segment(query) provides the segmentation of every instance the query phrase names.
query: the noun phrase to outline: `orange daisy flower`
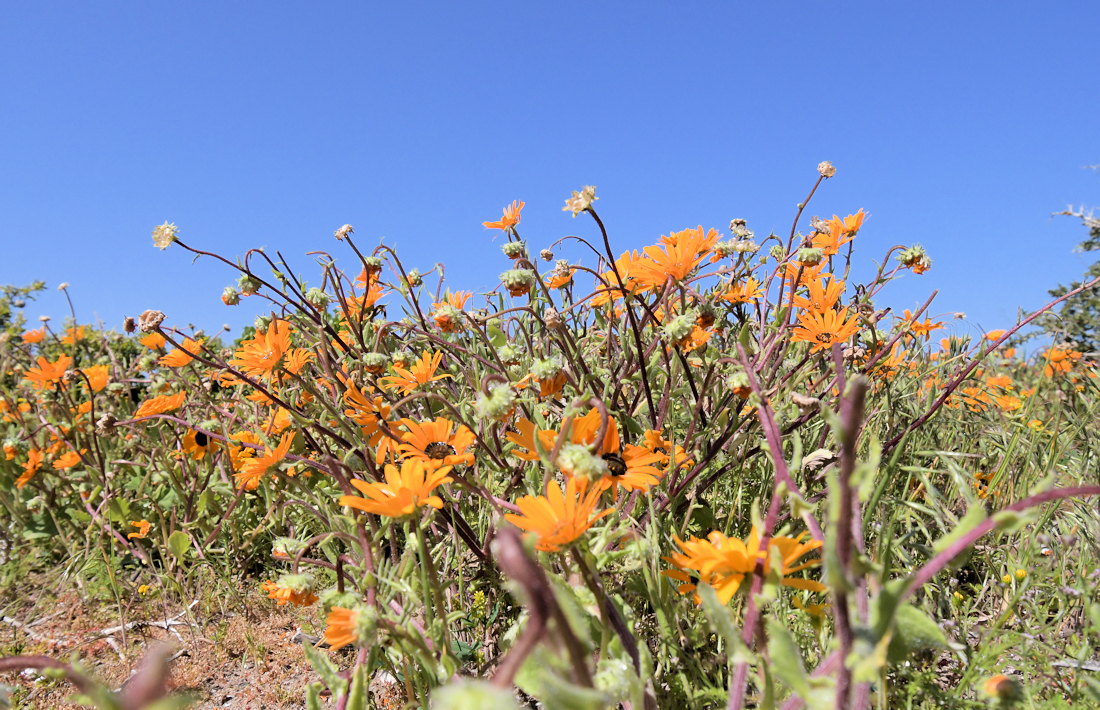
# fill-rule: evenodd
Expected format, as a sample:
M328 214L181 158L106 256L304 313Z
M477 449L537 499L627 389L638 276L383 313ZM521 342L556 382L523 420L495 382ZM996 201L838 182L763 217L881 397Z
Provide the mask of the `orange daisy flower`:
M430 493L435 487L454 480L447 475L451 470L451 466L442 466L433 470L425 465L424 460L417 458L409 458L402 462L400 471L393 464L385 467L385 482L366 482L355 478L350 483L366 497L342 496L339 500L339 505L352 507L365 512L392 518L401 518L413 514L422 507L429 506L438 509L443 507L443 499Z
M743 303L749 303L761 297L763 293L761 288L762 284L754 278L750 277L742 283L731 284L729 288L721 297L732 304Z
M135 532L128 534L128 539L138 538L142 539L146 537L151 529L151 523L144 519L140 521L132 521L131 525L139 530Z
M236 357L229 362L253 378L270 379L275 368L290 345L290 324L277 319L272 321L266 332L258 334L253 338L245 342L235 353Z
M834 307L845 290L845 282L836 280L830 275L828 279L820 281L815 280L808 283L808 297L796 294L793 299L794 306L806 310L821 313Z
M409 431L402 436L406 443L397 446L403 456L409 456L423 461L426 470L433 470L442 466L473 465L475 453L466 451L475 442L475 436L469 428L461 424L455 429L454 423L441 417L432 422L419 423L406 417L400 421Z
M186 392L180 392L174 395L166 395L158 396L143 402L134 414L134 418L163 414L179 409L183 404L186 398Z
M202 338L197 341L190 338L186 338L179 348L174 349L166 355L159 359L158 363L162 365L175 368L182 367L194 360L193 356L201 353Z
M60 356L56 361L51 363L44 357L40 356L37 361L38 367L30 367L24 375L25 379L30 380L38 390L53 390L61 381L73 359L68 356Z
M622 486L626 491L641 490L644 494L652 486L657 484L663 473L651 464L661 461L661 455L639 446L628 445L624 448L621 444L617 425L613 417L609 420L607 432L599 449L595 452L607 463L608 473L599 484L600 489L612 488L616 500L618 496L618 487ZM585 416L576 418L572 425L572 443L589 446L595 441L600 425L600 413L596 410L591 410Z
M536 428L535 424L525 418L521 418L516 421L515 426L518 432L506 432L505 437L518 447L512 449L510 453L517 458L526 461L539 460L535 440L535 434ZM552 451L558 432L555 429L538 431L538 442L547 455Z
M138 339L141 344L147 348L155 350L163 349L166 345L166 339L162 334L154 332L142 336Z
M521 217L520 213L525 203L522 201L514 200L510 206L506 206L503 211L503 216L501 220L494 222L483 222L484 227L490 229L499 229L504 231L513 230L515 226L521 221Z
M677 281L683 280L691 273L709 251L720 235L713 228L705 237L701 225L695 230L690 229L674 234L669 238L662 237L662 241L665 245L664 250L656 246L645 247L643 251L649 258L638 265L638 280L652 288L660 288L670 276Z
M794 329L791 338L791 342L808 342L813 344L812 352L819 352L829 349L834 342L843 342L857 333L859 328L858 319L855 315L846 321L847 309L843 308L838 311L829 310L823 313L807 312L798 315L799 327Z
M35 330L30 330L22 334L22 341L26 344L36 344L41 342L45 337L47 332L45 326L43 326Z
M450 374L434 375L443 357L441 352L433 353L426 350L410 370L395 366L396 375L384 377L381 381L386 389L398 388L405 396L423 385L446 378L451 378Z
M75 451L71 450L59 457L52 465L55 470L65 470L73 467L81 463L81 454L86 453L87 449L82 449L79 453Z
M260 481L270 468L280 463L287 455L294 437L294 433L290 432L283 435L278 446L273 449L268 445L263 456L250 458L244 461L240 471L234 474L239 487L246 487L251 490L257 488Z
M95 365L83 369L82 371L87 377L93 392L100 392L105 388L109 380L109 367L106 365Z
M37 449L32 449L28 451L28 461L23 465L24 473L16 480L15 484L17 489L22 489L33 477L38 471L43 459L43 454L41 450Z
M564 494L556 481L549 482L546 496L523 496L516 503L523 515L505 514L506 519L514 525L537 537L536 549L546 552L556 552L575 541L589 529L593 523L612 512L612 507L593 515L601 494L600 487L594 487L586 493L583 486L578 493L578 480L569 476Z
M348 609L341 607L333 607L327 617L327 627L324 635L324 639L333 651L337 650L351 644L359 643L360 635L359 630L361 609Z
M76 326L67 328L67 334L60 339L62 344L73 345L84 337L85 326Z

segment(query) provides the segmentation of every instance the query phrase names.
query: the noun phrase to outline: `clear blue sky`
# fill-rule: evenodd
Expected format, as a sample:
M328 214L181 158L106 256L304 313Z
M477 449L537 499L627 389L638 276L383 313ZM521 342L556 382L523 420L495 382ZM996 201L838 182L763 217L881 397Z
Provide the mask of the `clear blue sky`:
M871 214L858 241L862 260L878 259L892 244L922 241L934 260L932 272L895 283L885 300L897 308L911 307L938 287L934 312L965 311L971 324L989 329L1010 324L1018 307L1037 308L1049 287L1080 276L1092 258L1071 252L1085 232L1075 220L1049 217L1070 202L1100 205L1100 176L1081 167L1100 162L1100 61L1095 40L1100 3L701 3L201 3L50 3L5 3L0 10L0 284L46 279L51 289L26 311L60 320L69 310L53 287L69 281L81 322L97 316L113 326L149 307L164 310L173 325L239 326L253 319L246 306L225 308L218 295L234 278L222 264L152 247L150 229L165 220L177 223L184 241L232 257L255 245L280 250L309 276L317 272L304 252L325 248L352 266L331 233L346 222L367 247L383 236L422 271L442 261L455 288L489 288L508 264L482 225L515 198L527 201L520 232L536 250L565 234L595 235L593 223L559 211L570 190L594 183L616 251L652 243L662 234L700 224L727 232L730 218L745 217L757 234L787 230L823 159L838 166L806 214L843 215L863 207Z

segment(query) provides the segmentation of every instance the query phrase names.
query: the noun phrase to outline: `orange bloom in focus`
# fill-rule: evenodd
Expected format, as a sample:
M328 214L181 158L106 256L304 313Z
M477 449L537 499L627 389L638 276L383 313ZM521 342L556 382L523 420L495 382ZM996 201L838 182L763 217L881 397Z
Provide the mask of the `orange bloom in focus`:
M682 583L678 588L679 594L689 594L697 589L696 579L714 588L720 601L725 605L733 597L745 576L754 570L758 557L762 556L757 550L759 542L754 529L748 544L737 538L729 538L719 531L712 531L704 541L693 536L686 542L674 536L674 540L683 552L672 551L670 555L662 558L678 569L664 570L661 574Z
M503 216L501 220L494 222L483 222L484 227L490 229L498 229L506 231L514 229L514 226L521 221L521 217L520 213L525 203L522 201L514 200L510 206L506 206L503 211Z
M82 449L79 453L75 451L71 450L64 454L52 463L55 470L63 470L71 468L81 463L81 454L86 453L87 449Z
M612 300L622 300L624 288L627 292L648 290L648 286L644 285L638 277L642 265L648 261L635 250L631 252L624 252L615 262L615 269L604 272L602 276L607 285L601 282L597 282L597 289L611 289L603 290L592 298L591 302L594 307L602 306ZM623 281L621 289L615 271L617 270Z
M40 356L37 361L38 367L30 367L24 375L25 379L30 380L38 390L53 390L61 381L73 359L68 356L60 356L57 361L52 363Z
M526 419L521 418L516 421L515 426L518 432L509 432L505 434L506 438L518 447L509 452L514 456L525 461L539 460L535 440L535 434L536 428L535 424ZM556 430L551 429L538 431L538 441L548 456L551 451L558 435Z
M571 268L567 274L561 274L553 273L546 278L546 281L548 288L555 289L559 289L563 288L571 283L576 270L575 268Z
M41 342L45 337L47 331L45 325L36 330L29 330L22 334L22 341L26 344L36 344Z
M817 233L813 239L813 246L822 250L826 256L837 255L839 247L852 241L861 227L865 215L862 209L854 215L850 215L843 219L836 215L828 223L829 233Z
M448 374L434 375L441 361L442 357L442 352L432 353L426 350L410 370L395 366L396 375L384 377L381 381L386 389L399 388L403 394L407 395L421 386L431 382L452 377Z
M270 379L275 368L290 345L290 324L277 319L272 321L265 333L258 334L253 338L245 342L235 353L236 357L229 362L250 376L262 379Z
M830 275L828 279L820 281L816 280L811 281L807 284L809 293L808 297L795 294L793 300L794 306L810 311L815 311L821 313L833 308L839 300L845 289L845 281L837 281Z
M545 496L523 496L516 503L523 515L505 514L506 519L514 525L537 537L536 549L546 552L558 552L565 546L575 541L589 529L594 522L611 513L613 509L609 508L593 515L601 493L600 487L594 487L585 494L584 488L578 493L577 479L570 477L567 481L565 494L556 480L550 482Z
M451 470L451 466L444 466L431 470L420 458L411 458L402 462L400 471L393 464L385 467L385 482L367 482L357 479L351 480L351 484L365 496L342 496L339 500L339 505L352 507L365 512L392 518L401 518L414 513L421 507L428 506L438 509L444 507L441 497L430 494L435 487L454 480L447 475Z
M142 336L138 339L141 344L147 348L155 350L163 349L166 344L166 339L162 334L154 332Z
M186 392L180 392L174 395L166 395L158 396L143 402L134 414L134 418L163 414L179 409L183 404L186 398Z
M192 460L202 460L208 452L212 453L217 450L218 446L217 441L213 440L205 433L193 430L189 430L185 435L182 442L182 450L184 454L189 455Z
M406 443L397 446L401 454L421 460L427 470L433 470L442 466L472 465L474 461L474 454L466 450L475 442L475 436L469 428L462 424L455 429L454 423L441 417L432 422L419 423L405 417L400 421L409 431L402 436Z
M175 368L182 367L194 360L193 356L199 354L201 350L202 339L197 341L190 338L186 338L179 348L174 349L166 355L162 357L158 360L159 364Z
M267 445L264 456L250 458L244 461L240 471L234 474L239 487L246 487L251 490L257 488L260 481L270 468L278 464L286 457L294 437L294 433L290 432L283 435L279 444L275 449Z
M763 295L761 283L754 278L750 277L741 283L731 284L728 290L720 297L728 301L732 304L743 303L748 303L759 298Z
M843 342L857 333L859 328L857 315L845 321L847 309L843 308L838 311L829 310L823 313L810 312L798 314L799 327L794 329L791 338L792 342L808 342L813 344L812 352L819 352L829 349L834 342Z
M145 538L151 529L151 523L144 519L140 521L132 521L131 525L139 530L135 532L128 534L128 539L138 538L141 539Z
M687 277L709 252L720 235L717 231L712 229L704 236L702 226L673 234L668 238L662 237L663 249L657 246L644 247L643 251L649 258L639 262L637 278L643 284L653 288L662 287L669 276L678 282Z
M37 449L31 449L28 453L28 461L23 465L24 473L16 480L15 484L17 489L22 489L33 477L37 472L42 463L43 455L41 450Z
M653 465L661 460L661 455L641 446L630 445L622 446L617 425L613 416L608 423L608 428L600 447L595 451L607 464L608 472L600 482L598 488L603 489L612 488L617 500L619 485L628 491L641 490L644 494L652 486L657 484L663 473ZM598 436L601 418L598 410L591 410L585 416L576 418L572 426L572 443L588 446L593 444Z
M245 446L242 444L252 444L257 445L261 444L259 437L255 434L249 431L242 431L228 437L231 442L239 442L239 445L235 446L228 444L228 448L232 469L236 472L240 471L246 462L253 458L259 453L258 450L249 446Z

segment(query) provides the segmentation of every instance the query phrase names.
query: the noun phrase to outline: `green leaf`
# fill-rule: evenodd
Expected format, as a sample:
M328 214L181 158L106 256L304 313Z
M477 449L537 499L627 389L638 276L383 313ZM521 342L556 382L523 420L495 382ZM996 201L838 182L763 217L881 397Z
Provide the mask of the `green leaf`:
M943 552L955 542L983 522L987 516L985 509L982 505L972 505L965 516L963 517L952 531L935 542L932 549L937 553Z
M767 617L768 635L768 645L771 669L780 680L799 696L805 698L810 695L810 682L804 666L800 650L794 640L786 626L775 618Z
M481 710L486 707L495 710L519 710L519 706L511 690L497 688L484 681L462 680L444 685L431 694L432 706L435 710Z
M170 535L168 541L168 546L173 555L178 559L182 561L190 548L192 543L190 538L185 532L177 530Z
M1023 511L1002 510L992 516L997 526L997 529L1009 533L1015 533L1035 524L1039 519L1040 515L1040 511L1038 507L1034 507Z
M921 611L909 604L903 604L897 607L895 615L895 632L887 650L887 661L898 664L914 652L947 647L947 639L944 633L936 623Z
M307 659L332 693L334 699L338 701L347 691L348 687L347 681L337 675L337 668L327 655L319 651L312 645L307 642L303 644L303 649Z
M347 703L345 707L348 710L366 710L367 706L367 701L366 690L367 686L366 671L365 665L359 664L356 668Z
M753 656L744 645L740 637L739 631L733 621L733 615L730 609L721 603L715 590L709 584L699 584L696 591L701 600L704 612L713 629L724 639L727 647L727 653L731 663L753 661Z
M492 322L487 325L487 330L491 344L496 348L504 347L507 343L507 338L504 332Z
M323 710L320 700L320 692L322 688L322 684L318 682L314 682L307 685L306 705L308 710Z

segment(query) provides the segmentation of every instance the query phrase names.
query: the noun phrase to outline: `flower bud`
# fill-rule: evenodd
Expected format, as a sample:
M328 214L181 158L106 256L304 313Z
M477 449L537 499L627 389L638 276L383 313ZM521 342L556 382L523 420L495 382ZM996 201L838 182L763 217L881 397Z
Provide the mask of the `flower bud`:
M508 345L505 345L497 349L497 354L501 361L506 365L515 365L518 361L518 354L514 348Z
M526 256L526 251L525 244L520 241L510 241L502 244L502 251L509 259L517 259Z
M257 332L266 332L272 320L270 316L260 315L255 318L254 322L254 326Z
M347 591L341 592L335 588L330 588L322 592L319 597L322 607L323 613L327 615L331 611L333 607L352 608L358 603L359 599L358 595L353 592Z
M931 268L932 261L924 250L922 246L918 243L904 250L895 258L904 266L911 269L916 274L922 274L926 271Z
M232 306L239 304L240 300L240 296L236 288L232 286L226 286L221 297L221 299L225 305Z
M667 341L674 343L678 343L691 335L694 330L696 322L696 316L693 311L688 313L680 315L673 319L662 328L662 334Z
M372 256L363 258L364 269L368 275L376 274L381 272L382 262L382 258Z
M491 389L488 397L482 393L478 394L475 406L480 418L495 421L503 420L511 411L515 405L516 397L515 390L509 385L501 385Z
M262 284L257 280L247 274L242 274L238 280L238 287L241 293L248 295L255 294L260 288Z
M776 260L781 260L785 256L786 252L782 245L773 245L769 251L769 255Z
M383 372L389 359L384 353L371 352L366 354L362 358L362 362L364 367L369 373L377 375Z
M824 253L822 249L808 247L799 249L797 256L797 261L806 266L815 266L821 263L824 257Z
M732 374L727 381L728 386L736 396L742 399L746 399L750 396L752 392L748 377L745 372L741 371Z
M420 271L415 268L407 273L407 282L410 287L413 288L419 287L423 285L423 280Z
M586 478L590 481L596 481L602 478L607 471L607 463L603 459L592 454L588 447L578 444L565 444L559 452L556 461L551 463L558 466L566 476Z
M321 289L316 287L308 290L306 294L306 300L316 308L320 310L326 308L330 299L329 295Z
M508 289L510 294L514 297L529 295L536 278L533 271L526 269L514 269L500 273L500 279L503 285Z
M536 379L543 380L549 380L556 376L562 369L561 363L555 358L548 358L546 359L537 359L532 364L530 372Z

